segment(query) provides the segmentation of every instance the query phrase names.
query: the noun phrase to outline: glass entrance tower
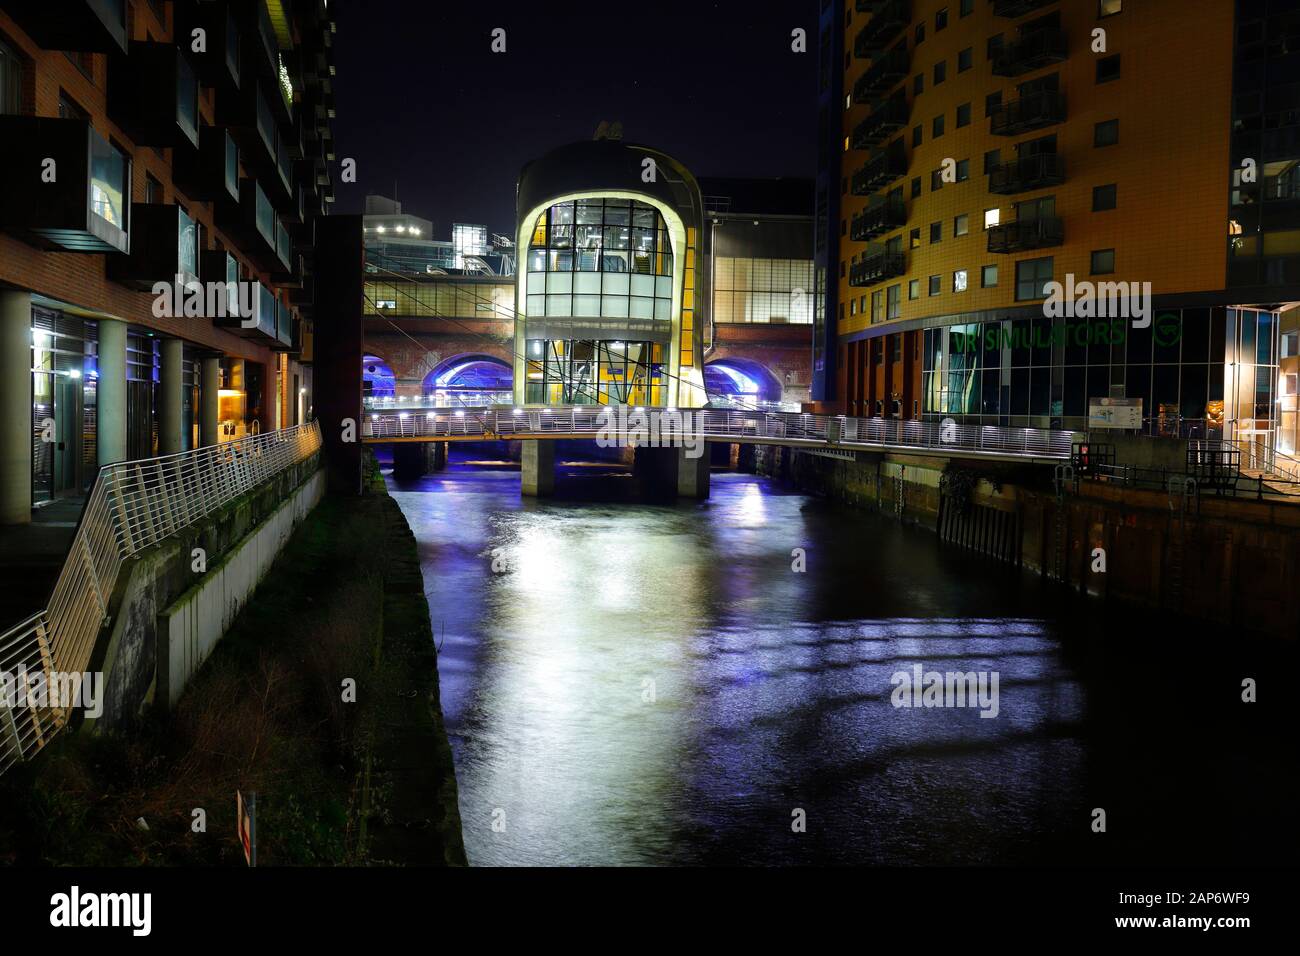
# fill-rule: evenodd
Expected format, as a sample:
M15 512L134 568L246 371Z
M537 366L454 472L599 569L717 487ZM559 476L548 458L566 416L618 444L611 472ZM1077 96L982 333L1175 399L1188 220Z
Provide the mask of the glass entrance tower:
M518 193L519 248L526 251L516 286L515 402L530 405L594 404L698 408L704 404L699 244L702 203L696 181L680 163L657 151L614 141L595 141L562 147L524 167Z

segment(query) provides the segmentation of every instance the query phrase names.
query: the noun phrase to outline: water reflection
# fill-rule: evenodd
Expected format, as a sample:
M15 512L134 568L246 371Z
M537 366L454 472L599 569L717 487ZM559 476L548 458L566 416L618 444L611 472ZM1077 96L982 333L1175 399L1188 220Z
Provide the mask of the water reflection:
M710 501L672 506L520 500L517 473L454 468L394 494L416 531L440 653L442 701L455 755L467 851L473 864L609 864L831 862L882 863L990 863L1093 858L1086 821L1108 774L1089 746L1100 724L1048 595L1022 575L936 546L932 536L791 494L756 476L715 475ZM918 663L928 671L996 671L1000 676L999 717L982 720L977 709L892 707L891 676ZM795 548L806 550L807 573L791 571ZM794 811L806 813L806 833L792 832Z

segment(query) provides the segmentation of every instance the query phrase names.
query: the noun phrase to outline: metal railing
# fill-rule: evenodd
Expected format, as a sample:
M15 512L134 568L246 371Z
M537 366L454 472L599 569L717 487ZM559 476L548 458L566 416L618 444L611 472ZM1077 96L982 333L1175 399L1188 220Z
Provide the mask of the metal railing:
M87 672L97 638L109 615L110 603L123 564L132 556L163 541L316 452L322 446L319 425L315 422L174 455L107 465L101 469L85 503L82 516L46 609L0 634L0 674L9 677L9 688L23 676L43 681L44 694L29 693L26 681L18 688L16 706L0 700L0 773L42 748L70 719L73 704L52 690L67 688L66 676Z
M370 413L363 421L362 438L374 441L389 439L476 438L510 440L537 437L614 435L620 442L643 428L663 440L688 439L845 447L926 449L939 451L1069 460L1076 433L1066 431L962 424L951 421L921 421L730 409L695 409L631 408L624 406L581 405L557 407L409 408Z

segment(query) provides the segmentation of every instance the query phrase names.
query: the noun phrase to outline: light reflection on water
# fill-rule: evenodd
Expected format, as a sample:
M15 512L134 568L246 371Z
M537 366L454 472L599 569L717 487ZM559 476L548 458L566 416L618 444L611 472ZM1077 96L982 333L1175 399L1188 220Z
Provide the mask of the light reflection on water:
M515 474L455 469L423 480L418 491L394 491L419 541L435 631L439 634L442 703L454 750L467 851L473 864L623 864L725 862L990 862L1017 857L1034 838L1033 822L1062 814L1081 775L1082 750L1070 731L1083 718L1082 692L1060 660L1057 642L1041 621L1020 615L1001 592L1007 576L996 569L977 581L938 578L934 541L788 494L754 476L715 476L710 501L669 506L520 500ZM891 675L916 663L938 671L998 671L1001 716L983 720L976 709L896 709L890 704ZM793 548L807 549L808 573L791 571ZM791 832L793 809L806 811L807 833ZM967 573L981 565L958 557Z

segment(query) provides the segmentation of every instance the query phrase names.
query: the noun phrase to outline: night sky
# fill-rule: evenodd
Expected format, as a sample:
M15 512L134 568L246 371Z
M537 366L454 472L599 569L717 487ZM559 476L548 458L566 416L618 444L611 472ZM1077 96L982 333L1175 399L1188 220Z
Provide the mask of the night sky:
M522 164L557 145L591 138L600 120L622 121L625 141L656 146L681 160L698 176L815 176L817 0L746 2L739 0L620 0L557 2L338 0L336 14L336 159L356 158L358 183L342 184L335 169L336 213L362 212L367 193L396 194L405 211L434 221L434 238L449 239L451 221L486 223L493 232L513 235L515 183ZM492 54L490 33L496 26L506 29L507 53ZM791 52L791 30L806 29L808 53Z

